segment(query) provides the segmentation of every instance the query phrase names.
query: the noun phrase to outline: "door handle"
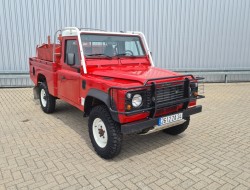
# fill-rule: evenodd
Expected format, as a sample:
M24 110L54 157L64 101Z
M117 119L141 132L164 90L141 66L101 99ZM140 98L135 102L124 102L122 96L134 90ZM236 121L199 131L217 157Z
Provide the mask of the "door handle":
M61 80L66 80L65 76L61 76L61 78L60 76Z

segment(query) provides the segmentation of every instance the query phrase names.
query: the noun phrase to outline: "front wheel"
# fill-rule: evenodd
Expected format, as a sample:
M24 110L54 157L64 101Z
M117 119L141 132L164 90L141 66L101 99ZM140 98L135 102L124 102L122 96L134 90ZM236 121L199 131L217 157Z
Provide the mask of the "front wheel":
M46 113L50 113L54 112L55 108L55 105L56 101L55 97L49 94L48 88L46 83L41 83L39 86L39 97L42 110Z
M177 135L185 131L188 127L190 119L190 117L189 117L185 119L186 121L182 124L169 128L163 130L163 132L164 132L171 135Z
M122 141L122 136L119 123L115 122L112 118L107 107L103 105L100 105L93 108L90 113L88 122L89 134L92 144L97 154L101 157L105 159L110 159L114 157L120 153Z

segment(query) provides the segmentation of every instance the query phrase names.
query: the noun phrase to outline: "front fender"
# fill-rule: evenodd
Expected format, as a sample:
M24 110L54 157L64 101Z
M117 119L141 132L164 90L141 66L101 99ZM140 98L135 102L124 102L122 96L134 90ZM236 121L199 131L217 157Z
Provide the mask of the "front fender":
M105 104L109 110L110 110L110 98L108 94L109 93L106 93L100 90L96 89L93 89L93 88L89 90L86 97L86 101L85 104L84 109L85 113L89 108L89 106L91 106L88 101L90 97L97 99ZM118 115L119 114L109 111L114 121L118 122L120 123Z

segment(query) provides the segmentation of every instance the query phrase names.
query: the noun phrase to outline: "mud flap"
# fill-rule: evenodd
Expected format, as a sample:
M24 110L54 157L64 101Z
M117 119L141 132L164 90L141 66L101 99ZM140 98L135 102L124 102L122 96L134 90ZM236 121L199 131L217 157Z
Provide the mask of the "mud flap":
M37 86L36 85L33 89L34 100L35 99L39 99L39 87Z

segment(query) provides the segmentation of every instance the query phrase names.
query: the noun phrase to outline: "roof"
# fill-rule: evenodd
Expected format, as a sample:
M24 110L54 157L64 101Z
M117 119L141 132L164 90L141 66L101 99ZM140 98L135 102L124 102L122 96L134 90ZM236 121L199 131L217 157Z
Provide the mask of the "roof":
M138 34L134 34L133 32L113 32L105 31L97 29L81 28L71 27L67 27L63 29L62 30L62 36L77 36L79 31L79 33L90 33L101 34L105 34L122 35L131 35L138 36Z

